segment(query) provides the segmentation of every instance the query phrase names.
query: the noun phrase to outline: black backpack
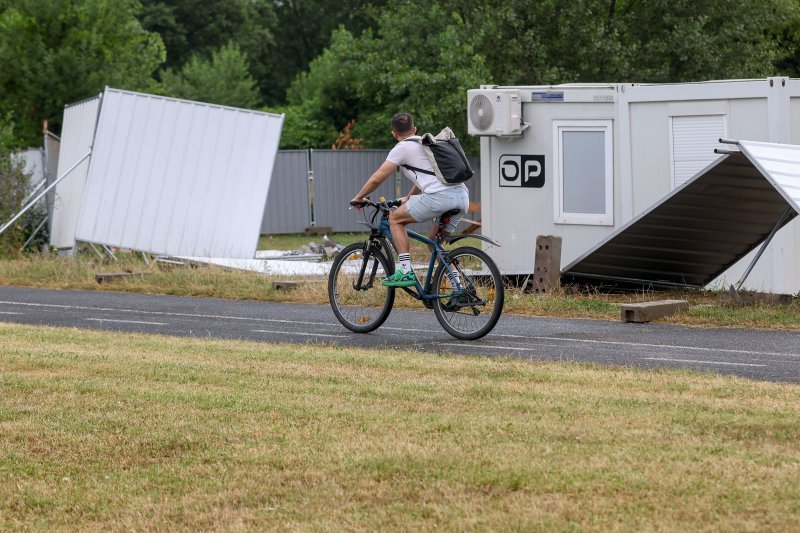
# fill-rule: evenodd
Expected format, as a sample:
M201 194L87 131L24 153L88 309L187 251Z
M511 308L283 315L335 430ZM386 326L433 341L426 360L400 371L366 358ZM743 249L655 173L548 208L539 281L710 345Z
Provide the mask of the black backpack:
M461 183L470 179L474 173L459 141L449 127L445 127L437 136L427 133L420 139L405 139L416 142L420 142L433 168L433 172L408 165L401 166L413 171L436 176L441 183L451 185Z

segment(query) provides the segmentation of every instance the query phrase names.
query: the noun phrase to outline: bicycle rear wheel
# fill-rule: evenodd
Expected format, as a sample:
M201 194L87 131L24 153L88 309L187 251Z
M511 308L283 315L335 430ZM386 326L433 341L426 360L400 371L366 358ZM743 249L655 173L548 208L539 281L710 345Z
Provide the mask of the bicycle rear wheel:
M451 267L459 273L461 285L465 289L463 294L450 298L438 298L433 300L433 308L437 319L445 330L457 339L474 340L482 337L493 329L501 315L504 302L504 287L499 270L491 258L484 251L471 247L462 247L449 252ZM434 291L442 295L452 293L456 290L443 264L440 263L435 271L432 286Z
M371 332L377 328L389 317L395 297L395 289L381 285L381 280L390 274L392 266L381 252L369 243L354 243L344 248L334 260L328 280L328 292L330 304L337 319L349 330L360 333Z

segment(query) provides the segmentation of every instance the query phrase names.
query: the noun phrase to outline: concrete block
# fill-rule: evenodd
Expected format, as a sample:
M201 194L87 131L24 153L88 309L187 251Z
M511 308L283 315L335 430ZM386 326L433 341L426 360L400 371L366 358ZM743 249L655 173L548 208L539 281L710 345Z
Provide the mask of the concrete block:
M720 295L718 299L723 302L728 303L732 302L741 305L790 305L794 300L794 296L790 294L781 294L765 293L746 291L740 291L732 293L729 291ZM735 294L739 298L734 298Z
M534 272L530 282L531 287L529 291L541 294L548 293L560 286L561 237L552 235L538 235L536 241Z
M653 320L688 310L689 306L688 301L684 300L660 300L660 301L626 304L621 304L621 320L625 322L636 322L638 323L649 322Z
M106 282L116 280L123 278L135 276L143 276L152 274L147 272L135 272L131 271L129 272L122 272L100 273L95 275L96 282L100 284Z
M315 287L327 288L327 279L313 278L305 278L307 279L273 281L271 285L274 290L288 291L296 289L300 287L316 288Z
M298 287L305 282L299 281L272 281L272 288L275 290L280 290L285 291L292 290Z

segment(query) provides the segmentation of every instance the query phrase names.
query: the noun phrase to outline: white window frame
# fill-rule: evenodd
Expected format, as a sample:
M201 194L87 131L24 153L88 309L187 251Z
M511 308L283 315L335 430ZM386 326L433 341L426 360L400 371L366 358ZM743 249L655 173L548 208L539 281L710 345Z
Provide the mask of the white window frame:
M600 225L612 226L614 222L613 193L614 174L613 157L613 120L553 120L553 147L555 164L554 179L554 223L561 224ZM563 169L563 153L562 136L564 132L583 132L581 131L603 132L605 141L605 214L572 213L565 211L563 205L563 188L564 184Z

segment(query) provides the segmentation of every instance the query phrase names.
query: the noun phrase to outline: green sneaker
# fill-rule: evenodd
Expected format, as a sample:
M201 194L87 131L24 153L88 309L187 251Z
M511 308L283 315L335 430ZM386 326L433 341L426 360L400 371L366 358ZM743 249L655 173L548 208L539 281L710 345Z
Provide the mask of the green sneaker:
M389 287L408 287L415 286L417 282L417 278L414 272L410 271L404 274L399 268L390 276L382 280L382 285Z

